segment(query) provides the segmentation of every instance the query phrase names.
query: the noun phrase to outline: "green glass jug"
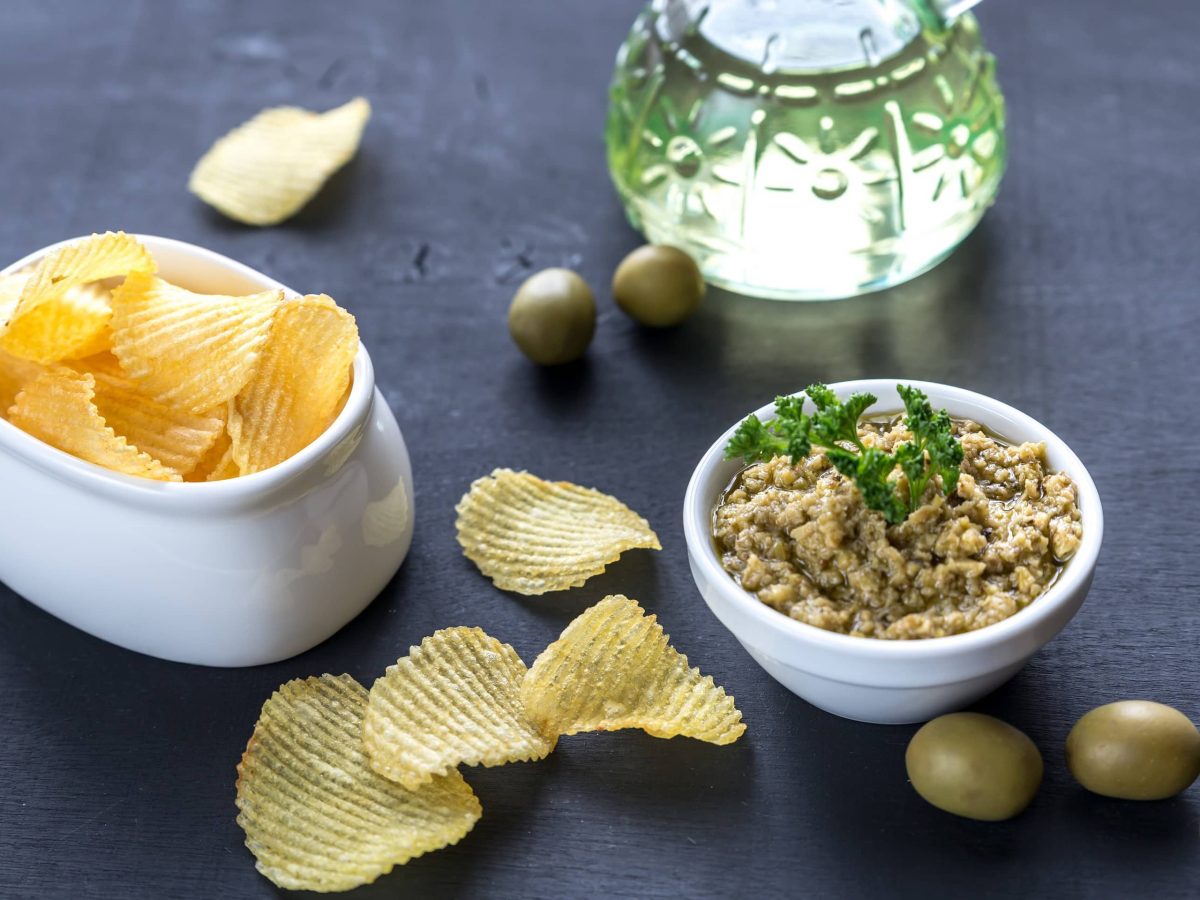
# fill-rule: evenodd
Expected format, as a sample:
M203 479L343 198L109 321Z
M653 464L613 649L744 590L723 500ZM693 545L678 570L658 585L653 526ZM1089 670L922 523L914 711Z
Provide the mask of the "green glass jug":
M606 131L609 168L631 222L652 242L676 245L694 256L710 282L740 293L789 300L818 300L856 295L905 282L941 261L972 231L994 198L1006 163L1003 99L995 79L994 58L985 50L968 0L654 0L636 21L618 55Z

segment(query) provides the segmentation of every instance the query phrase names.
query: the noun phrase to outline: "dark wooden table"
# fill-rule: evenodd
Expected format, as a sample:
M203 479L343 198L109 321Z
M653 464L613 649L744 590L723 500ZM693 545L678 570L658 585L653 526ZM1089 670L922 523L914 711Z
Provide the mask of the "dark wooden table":
M1139 805L1089 796L1067 776L1060 748L1072 721L1091 706L1122 697L1154 697L1200 719L1199 462L1195 448L1200 324L1199 5L1182 2L989 3L980 15L1010 103L1012 162L997 205L965 247L936 271L890 294L830 305L786 306L716 294L687 326L663 334L640 331L611 306L605 286L615 265L637 242L607 181L601 135L610 62L639 2L444 0L440 2L30 2L0 9L0 257L6 260L65 237L112 228L167 235L209 246L307 290L326 290L354 312L415 459L416 543L401 572L366 613L318 649L274 666L229 671L164 663L101 643L0 589L0 897L271 897L234 821L234 768L263 700L284 679L344 670L367 682L424 635L449 624L481 625L531 659L576 613L611 591L626 591L658 614L678 645L738 698L750 731L732 748L626 733L569 737L546 763L467 772L486 814L461 845L420 858L361 892L362 896L557 897L1195 896L1200 889L1200 787L1173 801ZM902 754L913 728L858 725L815 710L769 679L706 610L688 575L679 514L687 474L719 429L782 390L858 376L893 376L956 383L1006 400L1052 426L1090 466L1105 504L1108 529L1092 595L1077 619L1014 680L978 705L1028 731L1046 754L1047 779L1031 810L1007 824L977 824L934 811L906 783ZM458 553L451 509L471 479L502 464L594 485L638 502L663 539L662 554L633 553L604 576L569 594L528 600L496 592ZM263 231L224 222L185 192L189 168L213 138L268 104L330 107L361 92L376 106L360 158L291 224ZM531 269L574 266L597 287L601 310L596 342L582 366L539 372L516 353L503 327L510 294Z

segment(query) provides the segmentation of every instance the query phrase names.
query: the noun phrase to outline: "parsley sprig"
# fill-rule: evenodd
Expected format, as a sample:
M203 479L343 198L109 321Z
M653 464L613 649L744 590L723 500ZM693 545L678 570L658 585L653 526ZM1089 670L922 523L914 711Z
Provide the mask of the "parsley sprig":
M748 463L785 455L795 462L807 456L815 446L821 448L841 474L855 483L867 507L881 512L889 524L899 524L921 505L923 495L936 475L940 480L943 493L950 496L957 484L964 450L953 434L950 416L945 410L935 412L923 391L906 385L896 385L906 411L905 424L913 438L896 446L891 453L864 445L858 433L858 420L878 399L868 393L852 394L844 403L824 384L813 384L800 395L778 397L775 402L776 417L765 424L753 414L743 421L725 448L726 459L741 457ZM816 409L812 414L804 413L805 393ZM897 466L904 475L906 490L895 473Z

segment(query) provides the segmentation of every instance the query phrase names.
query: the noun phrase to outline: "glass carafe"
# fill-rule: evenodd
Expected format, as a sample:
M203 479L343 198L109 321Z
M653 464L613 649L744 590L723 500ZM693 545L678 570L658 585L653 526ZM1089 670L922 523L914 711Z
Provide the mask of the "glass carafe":
M652 242L676 245L695 256L709 282L746 294L789 300L831 299L880 289L908 280L942 260L971 232L993 200L1005 166L1004 102L994 76L994 58L985 50L968 0L654 0L636 21L618 55L606 132L610 172L632 222Z

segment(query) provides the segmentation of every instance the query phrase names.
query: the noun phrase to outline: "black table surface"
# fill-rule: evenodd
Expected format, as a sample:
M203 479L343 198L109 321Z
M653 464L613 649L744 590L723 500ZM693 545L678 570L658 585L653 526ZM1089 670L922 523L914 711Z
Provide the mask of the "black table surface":
M607 180L602 141L607 77L638 0L444 0L440 2L38 2L5 2L0 14L0 256L8 260L65 237L117 228L180 238L214 248L299 288L331 293L353 312L414 456L417 537L403 569L364 614L315 650L275 665L229 671L162 662L94 640L0 587L0 897L267 897L276 890L257 873L234 818L234 768L264 699L287 678L343 670L367 683L423 636L449 624L481 625L531 659L573 616L611 591L634 595L659 616L677 645L735 696L750 728L731 748L628 732L567 738L546 762L467 772L486 812L460 845L418 859L360 891L360 896L915 896L1195 896L1200 889L1200 786L1171 801L1134 805L1090 796L1067 775L1061 746L1072 721L1094 705L1128 696L1160 699L1198 718L1200 467L1191 432L1199 412L1200 132L1200 5L1104 0L985 4L979 14L1009 101L1012 161L996 205L972 238L941 268L894 292L830 305L783 305L713 293L695 319L673 332L643 332L614 309L605 286L617 261L638 243ZM689 577L679 513L687 474L720 429L781 391L869 375L955 383L1005 400L1045 422L1075 448L1095 477L1109 523L1092 593L1079 616L1012 681L977 705L1027 730L1046 755L1046 781L1030 810L1006 824L971 823L928 807L907 784L902 754L914 728L861 725L816 710L768 678L708 612ZM582 589L530 600L498 592L459 554L452 507L472 479L500 465L597 486L635 503L662 536L663 553L634 552ZM361 93L375 104L361 154L304 213L280 228L250 229L224 221L185 191L191 165L215 137L269 104L328 108ZM573 266L598 289L598 336L584 364L548 372L532 367L510 345L503 319L514 288L532 269Z

